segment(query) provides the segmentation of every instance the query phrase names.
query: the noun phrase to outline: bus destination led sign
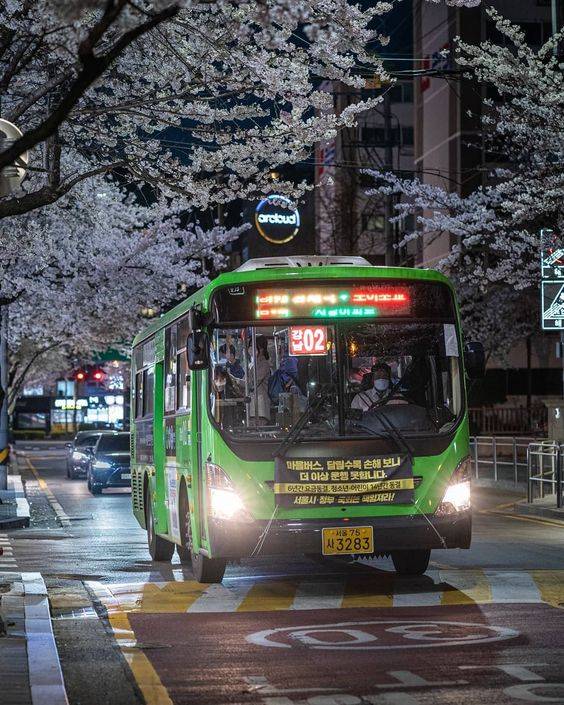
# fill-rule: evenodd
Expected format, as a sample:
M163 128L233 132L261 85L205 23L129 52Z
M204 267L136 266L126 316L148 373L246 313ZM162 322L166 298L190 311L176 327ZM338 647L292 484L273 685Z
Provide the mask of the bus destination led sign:
M347 288L334 288L326 286L311 288L292 289L274 288L257 290L255 298L256 310L256 318L260 320L294 318L365 318L392 315L405 315L410 313L410 297L406 289L401 287L379 286L372 285Z

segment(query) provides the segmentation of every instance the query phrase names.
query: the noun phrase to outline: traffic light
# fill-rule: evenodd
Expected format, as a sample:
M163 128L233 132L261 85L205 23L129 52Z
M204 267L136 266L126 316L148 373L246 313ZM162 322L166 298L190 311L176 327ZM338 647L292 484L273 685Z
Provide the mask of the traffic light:
M103 381L104 377L106 376L104 371L100 369L96 369L92 371L91 375L93 380L99 382Z
M87 374L84 370L80 369L74 372L74 379L79 382L81 382L85 380L87 376Z

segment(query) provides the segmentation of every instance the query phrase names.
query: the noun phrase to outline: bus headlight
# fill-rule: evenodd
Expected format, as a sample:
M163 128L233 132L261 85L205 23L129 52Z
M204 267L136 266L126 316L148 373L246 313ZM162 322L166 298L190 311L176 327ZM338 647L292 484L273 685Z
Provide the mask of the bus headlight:
M221 467L212 463L206 463L206 476L208 492L208 508L211 515L216 518L225 520L252 521L252 519L245 508L244 503L235 490L229 477Z
M471 505L470 464L470 457L463 460L458 466L453 474L442 500L437 510L437 515L445 515L463 511L470 509Z

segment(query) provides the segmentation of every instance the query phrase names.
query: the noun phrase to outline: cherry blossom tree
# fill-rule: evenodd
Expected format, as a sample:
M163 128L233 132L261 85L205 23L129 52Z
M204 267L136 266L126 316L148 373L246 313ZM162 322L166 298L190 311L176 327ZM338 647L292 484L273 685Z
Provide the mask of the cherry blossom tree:
M489 149L503 156L503 168L492 169L488 183L464 197L455 192L417 180L403 180L392 174L372 173L376 179L385 179L386 185L372 191L378 195L394 193L402 196L395 221L402 222L410 213L416 216L417 230L405 234L402 244L424 236L426 242L445 233L455 235L456 243L438 266L457 283L468 328L475 337L482 338L491 351L503 357L515 342L538 328L538 305L534 303L539 277L540 228L549 227L564 231L564 73L554 50L563 35L556 35L537 51L526 44L523 32L490 8L488 12L506 41L502 47L488 41L476 46L457 41L457 62L476 82L491 86L497 93L496 100L486 100L482 117L482 138Z
M248 226L230 229L218 226L205 230L197 224L184 224L178 210L162 203L144 207L109 179L98 176L83 181L56 203L21 216L5 219L3 239L11 256L0 261L0 301L9 306L9 343L12 362L10 400L14 400L26 377L39 365L50 370L58 357L60 373L68 368L68 355L88 357L111 346L128 350L132 338L144 325L143 309L150 308L157 312L179 298L181 292L207 283L209 274L224 266L224 247ZM46 366L45 355L51 364Z

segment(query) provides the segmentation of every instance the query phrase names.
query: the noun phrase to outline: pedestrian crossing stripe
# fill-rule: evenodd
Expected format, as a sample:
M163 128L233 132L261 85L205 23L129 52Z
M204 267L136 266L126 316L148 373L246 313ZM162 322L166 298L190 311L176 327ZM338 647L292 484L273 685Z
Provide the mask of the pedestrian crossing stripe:
M388 608L510 603L544 603L560 608L564 607L564 570L503 571L438 569L428 571L426 575L414 579L398 578L394 573L376 572L372 575L364 573L337 580L331 575L327 580L290 578L235 580L225 579L223 583L215 585L202 584L192 580L115 584L106 585L92 581L86 584L95 592L110 614L137 612L144 613L210 613L369 608Z

